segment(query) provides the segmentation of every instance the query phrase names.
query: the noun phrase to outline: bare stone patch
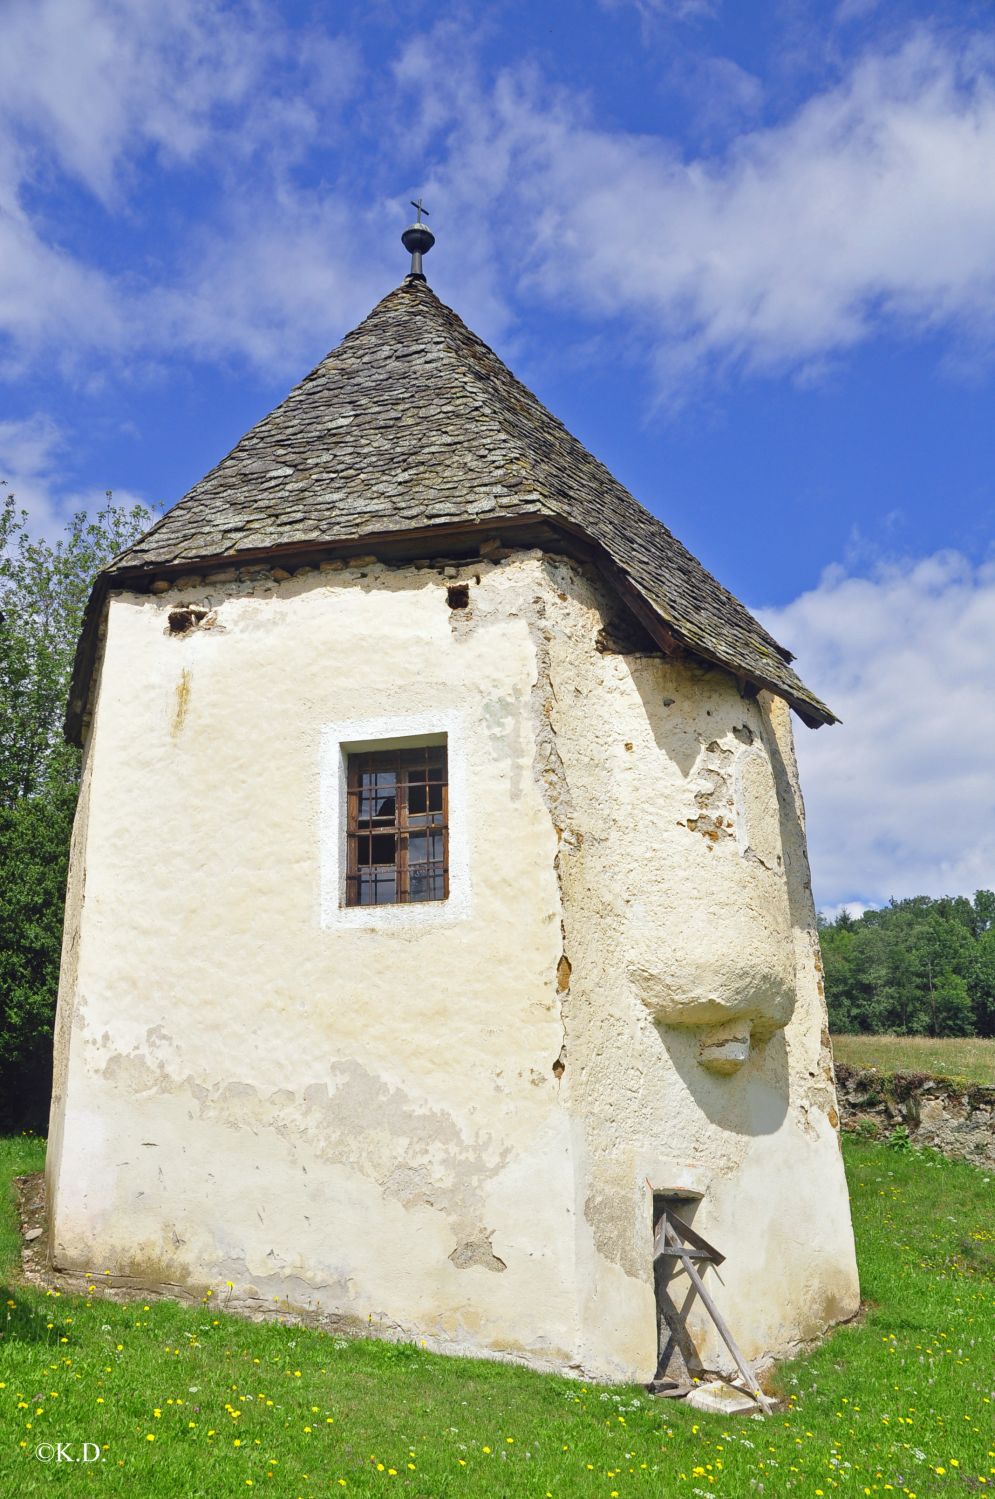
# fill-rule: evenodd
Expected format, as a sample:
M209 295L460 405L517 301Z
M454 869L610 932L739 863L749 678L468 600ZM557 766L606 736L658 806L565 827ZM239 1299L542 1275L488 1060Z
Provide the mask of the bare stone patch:
M491 1241L493 1236L491 1232L459 1244L449 1256L451 1263L458 1269L478 1267L494 1272L504 1272L507 1268L506 1263L494 1254Z

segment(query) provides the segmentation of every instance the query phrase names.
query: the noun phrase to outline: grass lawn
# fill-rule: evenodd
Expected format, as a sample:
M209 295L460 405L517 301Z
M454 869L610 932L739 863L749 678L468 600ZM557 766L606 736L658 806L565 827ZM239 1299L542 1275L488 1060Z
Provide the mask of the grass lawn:
M61 1489L74 1494L220 1499L254 1488L271 1497L340 1493L614 1499L702 1496L959 1495L995 1492L992 1349L995 1338L995 1241L992 1181L976 1168L929 1155L845 1142L867 1315L859 1325L838 1331L817 1353L780 1369L778 1387L791 1404L769 1420L704 1416L674 1402L654 1401L640 1388L599 1388L492 1363L440 1358L414 1346L344 1341L322 1333L234 1319L212 1304L192 1309L166 1301L118 1305L98 1298L71 1298L18 1286L8 1258L6 1325L0 1320L0 1493L27 1498ZM84 1467L39 1460L40 1443L100 1444L101 1459ZM38 1141L0 1144L6 1169L37 1169Z
M906 1071L930 1073L995 1086L995 1039L967 1038L933 1038L916 1036L864 1035L841 1035L832 1037L836 1061L859 1067L876 1067L884 1072Z

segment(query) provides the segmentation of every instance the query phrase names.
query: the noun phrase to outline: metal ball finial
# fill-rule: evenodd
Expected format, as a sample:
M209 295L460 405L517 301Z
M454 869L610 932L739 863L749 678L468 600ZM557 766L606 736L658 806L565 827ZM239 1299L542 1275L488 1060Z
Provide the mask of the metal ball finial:
M428 212L419 201L412 200L412 205L417 209L417 222L405 229L401 237L402 243L411 255L411 266L407 279L416 279L424 281L426 279L422 268L422 257L431 249L435 242L435 237L427 225L422 223L422 213L428 216Z

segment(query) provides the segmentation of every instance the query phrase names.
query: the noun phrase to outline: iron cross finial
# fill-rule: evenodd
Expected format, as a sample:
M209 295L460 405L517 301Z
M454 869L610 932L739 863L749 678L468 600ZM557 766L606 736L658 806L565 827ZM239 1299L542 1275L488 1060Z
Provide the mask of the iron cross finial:
M402 242L411 255L411 268L408 279L420 281L425 280L422 264L422 256L432 248L436 238L428 225L422 222L422 214L429 215L420 200L410 200L417 211L418 217L416 224L410 226L401 234Z

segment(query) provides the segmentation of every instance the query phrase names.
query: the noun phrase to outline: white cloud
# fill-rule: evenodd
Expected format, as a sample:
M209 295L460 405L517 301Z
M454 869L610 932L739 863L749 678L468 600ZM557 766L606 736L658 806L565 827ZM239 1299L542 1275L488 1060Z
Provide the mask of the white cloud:
M334 330L343 331L356 324L400 277L404 263L395 206L375 203L352 214L340 197L309 192L285 185L271 192L264 203L256 195L226 211L223 224L206 228L191 240L190 268L173 285L149 294L147 312L163 346L184 350L209 361L239 356L272 374L298 379L305 368L326 353Z
M730 129L762 106L760 84L725 58L703 58L695 65L705 98L695 115L705 130L722 129L723 149L694 151L665 136L628 133L604 123L588 97L552 85L536 66L485 72L479 38L449 21L401 43L390 80L361 73L356 46L315 27L293 29L272 6L191 0L150 8L145 0L8 0L0 9L0 53L5 59L5 107L0 119L0 327L21 359L97 351L123 359L193 352L201 358L245 357L280 375L293 370L320 322L332 336L398 278L396 202L386 211L379 185L409 169L427 190L445 236L444 289L487 336L505 332L513 308L537 300L584 317L647 360L669 399L708 372L784 373L815 380L863 339L941 330L965 367L987 354L995 319L995 44L981 37L920 29L898 50L867 52L839 79L774 126ZM108 235L117 220L156 224L149 191L184 170L199 174L192 216L176 197L158 253L121 271L70 248L67 227L50 215L55 189L68 177L105 207ZM326 152L323 178L299 168L318 144ZM652 11L675 14L675 4L645 2ZM506 249L495 255L495 214Z
M800 674L844 720L841 726L797 733L799 761L808 814L811 858L817 899L829 907L883 904L891 897L969 893L992 886L995 837L995 780L991 765L995 728L995 563L974 566L958 553L944 552L923 559L878 565L868 577L852 576L839 567L828 570L817 587L781 609L757 611L766 626L797 653Z
M19 507L27 511L33 528L40 532L50 531L55 524L57 507L53 502L52 487L55 481L58 451L62 445L62 435L53 421L43 413L23 420L0 422L0 484L15 495Z
M728 133L733 126L755 119L760 113L764 99L764 88L759 78L748 72L729 57L716 55L676 61L671 76L671 88L684 94L690 107L689 112L700 131Z
M243 101L281 49L279 32L267 26L257 5L245 5L240 16L216 0L170 0L169 6L148 5L145 0L8 0L0 13L0 42L5 62L4 96L6 128L18 146L25 170L40 170L51 160L101 199L112 200L119 193L121 172L149 147L174 160L191 160L209 143L228 106Z
M710 17L715 14L717 7L717 0L598 0L603 9L613 11L628 7L634 8L644 22L663 19L681 21Z
M152 8L143 0L8 0L0 9L0 54L4 59L4 107L0 120L0 332L9 342L2 373L9 378L34 357L55 355L63 366L92 351L119 355L200 351L225 359L233 351L264 358L315 324L315 280L332 275L338 246L313 244L312 221L335 212L334 192L288 187L289 172L319 137L330 140L359 73L353 44L304 27L293 32L256 0L233 7L218 0L178 0ZM196 170L215 184L198 220L177 212L154 258L120 272L69 247L67 230L52 209L70 181L101 204L108 220L132 229L148 208L135 209L133 199L170 173ZM253 326L266 244L273 250L278 233L283 237L285 256L271 255L261 312L264 322L280 321L279 334L260 336ZM168 316L185 303L186 316Z
M46 243L17 202L5 211L0 183L0 334L7 334L13 352L3 359L2 372L7 379L17 376L22 365L38 347L54 347L60 363L72 360L74 352L95 342L106 348L119 347L125 338L127 317L108 277L97 268L83 264L58 243Z
M67 518L78 511L97 512L106 501L106 490L95 487L80 489L67 482L63 459L70 445L66 435L46 414L39 413L21 420L0 421L0 481L6 493L13 493L19 508L28 512L30 528L37 534L54 537L62 528ZM125 507L144 502L132 492L114 490L114 502Z
M834 922L845 910L852 919L857 920L868 910L875 909L875 905L857 901L843 902L832 905L824 905L820 907L819 914L828 922Z
M836 24L844 25L855 20L860 20L872 13L878 6L881 0L840 0L835 15Z
M530 71L504 72L491 85L460 70L445 81L430 44L409 49L405 74L413 99L432 92L427 123L444 155L434 175L451 212L459 215L469 244L500 202L508 239L523 247L523 289L599 319L623 319L637 328L665 386L672 390L692 372L712 370L805 371L883 331L907 335L938 328L980 342L995 324L995 68L989 42L957 42L920 30L896 52L866 54L837 85L811 97L794 115L769 128L744 131L720 154L689 156L672 140L608 129L596 121L588 104Z

